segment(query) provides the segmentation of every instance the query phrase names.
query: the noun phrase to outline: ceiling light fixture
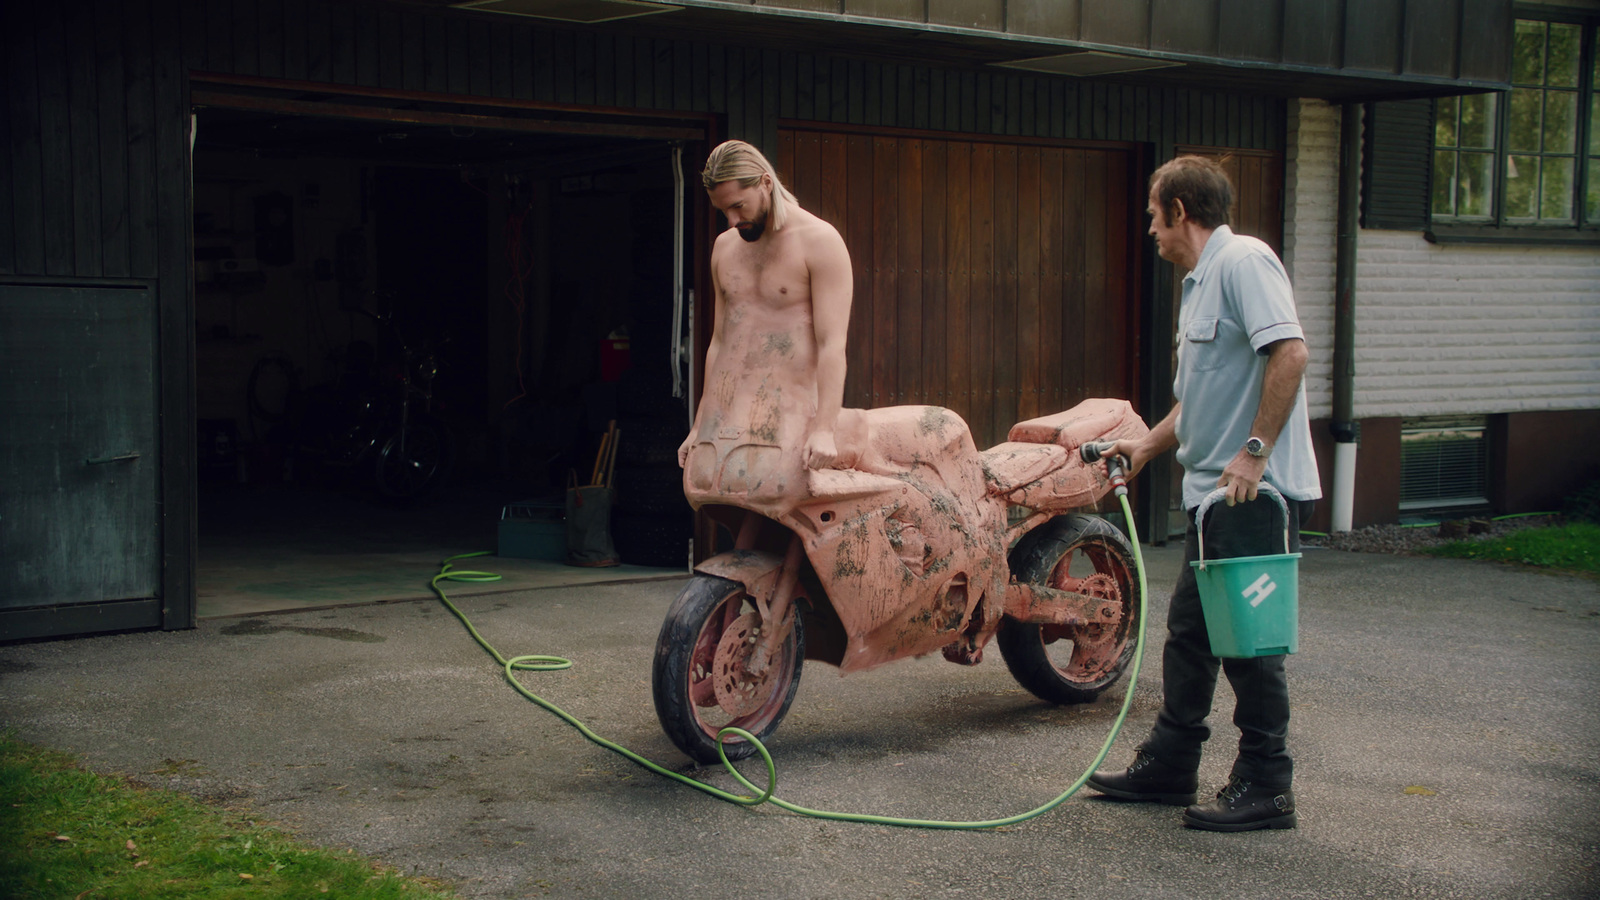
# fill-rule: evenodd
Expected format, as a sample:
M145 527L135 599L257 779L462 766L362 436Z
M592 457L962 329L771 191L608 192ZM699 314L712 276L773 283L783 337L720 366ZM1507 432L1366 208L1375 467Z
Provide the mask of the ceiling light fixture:
M451 5L457 8L468 9L583 24L594 24L677 10L683 7L642 0L469 0Z
M1071 53L994 63L998 66L1051 74L1078 77L1089 77L1182 66L1181 62L1097 51L1080 51Z

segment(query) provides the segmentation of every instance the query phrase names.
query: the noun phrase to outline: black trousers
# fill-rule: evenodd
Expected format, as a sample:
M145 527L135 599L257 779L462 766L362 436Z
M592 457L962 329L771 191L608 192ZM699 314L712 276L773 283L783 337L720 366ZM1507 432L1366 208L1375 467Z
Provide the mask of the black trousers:
M1163 704L1155 725L1141 749L1164 763L1187 770L1198 769L1202 745L1211 734L1208 724L1219 668L1226 674L1237 698L1233 721L1242 734L1232 774L1267 788L1291 787L1293 764L1287 746L1289 703L1283 655L1245 659L1220 659L1212 654L1194 572L1187 563L1199 559L1198 533L1191 508L1185 543L1185 564L1170 602L1167 637L1163 653ZM1208 559L1284 553L1283 517L1275 501L1264 497L1231 507L1219 502L1208 511L1204 552ZM1290 553L1298 551L1300 521L1311 514L1315 502L1288 500Z

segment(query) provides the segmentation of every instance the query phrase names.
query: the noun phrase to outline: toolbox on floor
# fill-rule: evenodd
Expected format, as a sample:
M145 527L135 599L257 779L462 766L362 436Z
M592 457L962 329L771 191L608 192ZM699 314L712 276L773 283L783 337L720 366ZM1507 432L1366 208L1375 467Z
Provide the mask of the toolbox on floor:
M498 556L506 557L563 562L566 556L567 540L564 502L560 500L529 500L509 504L504 507L498 527Z

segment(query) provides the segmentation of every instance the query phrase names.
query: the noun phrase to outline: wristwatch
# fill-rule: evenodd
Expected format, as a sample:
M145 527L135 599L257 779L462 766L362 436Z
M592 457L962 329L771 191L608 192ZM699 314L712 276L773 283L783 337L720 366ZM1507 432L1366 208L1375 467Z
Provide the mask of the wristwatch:
M1244 448L1246 453L1254 457L1264 459L1270 456L1272 450L1272 446L1259 437L1250 436L1245 443Z

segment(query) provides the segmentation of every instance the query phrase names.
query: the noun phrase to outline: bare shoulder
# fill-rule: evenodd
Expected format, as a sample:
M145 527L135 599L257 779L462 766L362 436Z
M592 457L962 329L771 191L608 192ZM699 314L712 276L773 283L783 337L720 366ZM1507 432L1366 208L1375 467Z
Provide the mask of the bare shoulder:
M810 212L802 209L797 209L791 215L791 220L786 228L795 228L795 236L810 256L832 256L845 250L845 244L841 235L832 224Z
M714 260L720 254L725 253L730 249L736 246L741 240L736 229L728 228L718 234L713 241L712 255Z

